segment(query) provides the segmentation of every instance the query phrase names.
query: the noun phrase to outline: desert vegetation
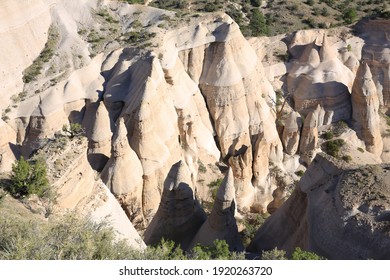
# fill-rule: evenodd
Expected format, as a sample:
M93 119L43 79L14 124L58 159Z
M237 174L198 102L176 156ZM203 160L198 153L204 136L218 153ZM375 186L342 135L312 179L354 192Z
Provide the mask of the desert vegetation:
M116 240L114 230L107 224L103 222L97 223L77 217L75 214L69 214L60 218L56 218L52 221L48 223L41 220L18 216L7 211L0 218L0 259L6 260L8 259L17 260L21 259L30 260L105 260L128 259L180 260L189 259L199 260L216 259L243 259L244 255L230 252L225 241L217 240L210 246L205 246L197 245L189 252L183 252L173 241L163 240L157 245L148 247L142 252L134 249L124 240Z
M21 157L21 159L15 162L12 168L11 178L11 183L8 190L13 196L18 197L27 197L34 194L40 197L47 195L49 190L49 183L47 177L46 165L43 159L38 159L32 162L28 161Z
M385 12L388 6L383 1L363 0L365 1L353 0L338 1L328 0L293 0L289 1L283 0L270 0L266 1L256 0L236 0L225 2L220 0L208 1L192 1L190 6L188 0L171 0L167 1L155 0L149 4L159 8L187 12L208 12L223 11L227 13L239 24L242 31L245 36L254 36L273 35L292 32L299 29L316 28L326 28L353 23L365 16L377 15L386 16ZM130 0L126 2L139 3L144 1Z
M55 53L57 47L60 39L60 36L55 26L50 26L48 33L48 38L44 48L40 54L27 69L26 68L23 74L23 79L24 83L29 83L35 80L42 72L44 64L49 62Z

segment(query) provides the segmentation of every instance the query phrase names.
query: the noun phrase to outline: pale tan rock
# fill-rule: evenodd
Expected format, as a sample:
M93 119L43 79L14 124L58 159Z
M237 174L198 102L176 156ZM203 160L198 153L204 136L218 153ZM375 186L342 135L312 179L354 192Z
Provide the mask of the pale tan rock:
M111 128L111 123L109 115L107 110L103 102L99 102L97 109L94 115L93 122L90 133L88 136L89 140L88 151L88 159L93 169L101 171L104 167L111 155L111 139L112 135Z
M229 250L234 251L241 251L244 249L239 236L236 221L234 217L235 211L235 194L234 179L232 170L230 167L222 183L217 192L213 208L210 215L196 234L192 242L190 247L192 247L199 243L203 245L212 245L216 239L225 240L229 246Z
M289 114L285 123L285 124L282 137L282 142L284 146L286 154L293 155L298 151L299 146L300 134L302 126L302 119L298 113L294 111Z
M299 146L299 150L300 154L304 156L306 161L310 162L314 156L314 152L317 147L318 143L318 136L319 138L318 129L319 124L318 113L320 112L321 108L318 111L318 106L317 109L309 113L306 118L303 125L300 142Z
M11 171L13 162L14 162L19 155L14 142L16 138L16 131L13 130L7 123L0 119L0 132L1 130L0 139L0 172L7 172Z
M198 170L198 160L204 162L206 160L202 154L207 154L214 158L214 162L218 161L220 157L220 153L216 145L214 138L215 132L210 120L205 101L198 87L185 71L182 61L178 59L174 68L165 72L165 79L169 79L172 84L170 91L173 95L173 99L178 118L178 125L180 133L180 143L184 154L183 156L193 178L193 182L196 182Z
M269 156L269 146L265 138L260 135L256 142L255 147L253 167L253 185L255 186L254 193L254 201L251 206L251 210L258 213L265 212L267 205L272 199L272 193L274 189L270 186L267 181L269 173L269 162L267 159Z
M240 206L240 210L248 211L250 207L253 203L254 197L254 189L251 182L252 174L252 150L251 146L248 147L244 145L240 146L238 145L232 156L229 159L229 164L232 170L234 178L234 184L236 191L237 204Z
M127 209L127 213L133 223L134 224L143 222L142 203L143 179L142 180L143 172L142 166L136 154L130 147L127 136L127 130L122 117L118 122L112 144L112 155L104 168L101 175L102 180L114 195L119 198L123 208Z
M377 90L378 97L381 105L383 105L388 109L390 105L390 77L389 73L390 55L390 40L389 35L390 29L388 20L377 18L379 19L361 21L356 27L356 34L364 40L364 45L362 51L362 55L361 59L367 63L370 68L373 78L372 78Z
M205 98L208 108L213 119L222 155L228 158L243 146L252 147L252 156L245 156L245 160L238 164L231 163L234 170L237 187L237 206L239 210L249 209L253 203L254 190L251 183L252 173L263 177L256 178L256 182L263 182L267 173L265 164L269 161L281 161L282 155L282 146L274 124L275 116L271 111L271 109L259 92L263 93L264 97L269 96L269 82L258 77L263 77L264 70L258 61L256 54L240 34L223 43L213 43L206 49L204 59L204 70L200 79L200 87ZM259 159L253 156L254 151L251 141L256 138L262 135L266 158ZM232 78L227 75L233 68L239 69ZM234 26L230 26L229 32L234 32ZM243 64L248 65L244 72L242 69ZM252 165L261 170L251 170ZM251 163L253 159L260 162Z
M141 56L137 52L133 53L124 50L120 59L114 68L104 96L105 103L112 104L121 102L123 107L120 116L124 118L129 134L130 146L136 153L142 165L144 182L142 199L144 216L148 222L157 211L163 189L164 181L172 165L180 159L182 150L178 140L178 118L172 98L168 91L168 86L165 81L164 74L158 59L152 54L145 57Z
M294 100L294 109L301 114L305 116L319 104L327 111L333 112L332 122L336 122L340 120L348 120L351 116L350 95L349 93L353 83L354 73L338 58L338 54L334 44L330 43L330 38L323 34L323 42L318 54L320 62L317 65L318 59L316 54L317 48L315 43L310 43L307 45L300 45L296 44L301 40L305 42L308 38L303 39L297 38L302 35L299 31L294 38L297 42L292 42L290 50L294 49L294 55L297 59L292 62L288 71L287 83L287 87ZM314 61L310 64L306 63L301 63L308 61L309 57ZM310 34L311 37L316 34Z
M319 65L321 61L320 59L320 55L318 51L318 47L316 44L317 38L310 44L306 45L303 51L302 56L299 57L299 62L306 65L310 65L313 67L315 67Z
M45 157L47 162L50 185L58 192L57 202L54 206L54 213L59 214L73 212L84 217L88 218L97 223L106 222L114 229L114 233L117 240L126 239L128 243L136 249L141 250L145 249L145 245L118 202L114 196L97 176L95 172L91 167L87 159L87 150L88 142L86 138L76 138L69 140L62 150L57 153L52 153L49 146L40 151L40 155Z
M2 42L0 46L0 60L3 70L0 74L0 78L2 82L0 89L0 109L6 108L11 102L10 98L12 95L23 91L22 73L33 61L39 54L43 48L47 40L47 31L52 21L49 6L43 0L33 1L24 0L20 1L5 0L0 2L0 41Z
M359 137L365 142L367 150L377 155L381 155L383 147L382 137L380 131L379 105L379 101L376 89L369 66L364 61L358 71L353 87L351 96L353 113L352 116L353 125Z
M180 161L173 165L164 184L164 189L159 207L153 219L144 234L145 243L149 245L155 245L159 243L163 237L166 240L171 240L180 245L183 250L187 250L196 233L205 221L207 217L199 203L195 198L190 173L184 161Z
M29 118L28 126L26 128L26 136L22 144L22 153L26 158L30 157L32 153L43 146L47 143L49 138L53 137L55 132L59 130L58 128L58 124L67 123L68 121L64 111L63 112L63 107L58 108L58 110L53 111L49 113L44 113L40 104L38 107Z
M329 61L334 59L337 58L337 53L336 51L331 45L325 32L323 36L322 44L319 55L320 57L320 61L323 62Z
M297 246L304 250L314 252L328 259L389 259L389 251L380 249L390 243L389 233L385 225L387 221L386 214L389 208L389 197L388 188L389 176L387 164L377 165L349 166L344 163L324 154L318 154L302 178L294 192L285 204L280 207L260 228L248 248L249 252L258 252L275 249L284 250L290 255Z

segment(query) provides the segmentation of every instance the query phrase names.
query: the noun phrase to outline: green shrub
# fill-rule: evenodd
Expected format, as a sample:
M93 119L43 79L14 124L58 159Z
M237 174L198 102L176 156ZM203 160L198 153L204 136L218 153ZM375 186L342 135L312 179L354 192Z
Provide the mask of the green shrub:
M364 153L364 149L360 147L357 148L357 149L359 152Z
M125 0L127 3L132 4L144 4L144 0Z
M304 175L304 171L303 170L299 170L294 173L298 176L301 177Z
M262 0L250 0L251 5L255 7L260 7L262 3Z
M331 140L334 136L334 135L332 131L328 131L324 133L323 132L322 138L327 140Z
M268 33L268 28L265 17L264 16L259 10L255 9L252 12L252 14L250 20L249 25L251 32L252 36L258 37L257 36L267 35Z
M208 184L208 186L210 189L211 194L212 198L213 199L217 198L216 197L217 192L219 187L221 184L223 180L224 179L220 178L218 179L213 181Z
M357 13L355 8L350 8L346 10L343 14L343 18L345 22L345 23L350 24L355 21L356 17L357 17Z
M329 10L325 7L323 7L321 11L321 15L325 17L329 16Z
M71 137L79 136L83 134L84 133L84 129L82 128L81 124L77 123L71 123L69 127L67 125L63 125L62 129L65 133L66 132L70 133Z
M291 257L291 260L324 260L324 258L312 252L304 251L297 247L293 253Z
M328 141L324 143L324 149L326 153L332 156L337 158L341 147L345 144L345 141L342 139L338 139L334 140Z
M350 162L352 159L353 158L349 155L344 155L340 158L343 160L347 162Z
M204 9L206 12L213 12L217 10L217 6L213 3L208 2L205 6Z
M310 6L312 6L314 4L314 0L306 0L306 4Z
M225 240L220 240L216 239L218 240L214 240L213 245L207 246L197 244L188 254L189 259L198 260L228 260L243 259L244 255L239 253L231 252L229 251L229 247Z
M83 220L73 215L68 215L49 223L44 223L33 220L27 222L20 217L9 218L0 216L0 259L7 259L46 260L78 260L101 259L143 259L141 253L134 250L124 241L115 241L114 230L104 223L97 223L87 220Z
M199 165L198 170L198 172L201 173L206 173L207 171L207 169L205 165L200 161L198 161L198 167Z
M23 73L23 82L25 83L29 83L35 80L38 75L40 75L44 64L50 61L54 54L60 38L58 31L55 27L51 26L49 29L48 33L49 33L47 42L46 43L44 48L37 58L33 61L32 65L25 69Z
M248 246L252 240L255 235L257 231L264 223L269 216L268 214L257 214L252 217L248 217L242 221L243 225L244 225L245 229L240 232L241 238L243 242L244 246Z
M286 251L282 250L277 250L279 249L275 248L272 250L266 251L262 251L262 257L261 255L262 260L288 260L288 258L286 256Z
M21 159L15 162L12 167L11 182L12 182L9 188L9 192L16 197L31 196L29 195L35 194L40 197L46 196L49 188L49 183L47 178L46 169L46 164L41 158L31 164L22 157Z

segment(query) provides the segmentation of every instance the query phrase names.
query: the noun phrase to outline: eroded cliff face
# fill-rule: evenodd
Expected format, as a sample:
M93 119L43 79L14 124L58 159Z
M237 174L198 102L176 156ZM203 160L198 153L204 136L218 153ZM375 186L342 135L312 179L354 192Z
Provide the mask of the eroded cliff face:
M285 204L276 211L257 232L249 248L252 252L259 252L276 248L285 250L289 253L293 252L296 247L315 252L329 259L389 259L389 253L385 249L390 243L389 219L388 164L374 165L363 167L352 166L336 160L320 153L314 160L292 195Z
M378 163L388 158L387 147L390 141L386 135L386 118L388 84L388 21L374 20L360 24L354 36L349 28L298 31L294 34L272 38L244 38L235 22L227 14L215 13L173 20L174 13L145 6L109 1L102 3L92 0L81 1L30 1L1 1L2 11L12 12L25 6L19 17L1 16L0 37L4 43L2 47L14 49L19 58L0 57L0 61L13 75L0 73L6 82L0 92L3 119L0 123L3 132L0 138L0 171L9 171L14 160L22 154L26 157L40 150L66 126L77 123L82 125L87 141L79 150L84 153L83 162L96 171L102 182L91 176L84 178L85 186L79 190L87 193L98 187L106 187L120 203L128 217L140 231L147 229L148 243L155 243L159 236L161 220L172 226L161 230L168 232L174 228L191 231L194 236L197 231L190 226L180 227L192 214L183 208L175 215L168 215L170 204L176 205L183 197L202 217L200 206L193 201L212 202L209 184L223 176L219 169L229 168L229 180L223 187L235 192L229 203L238 213L274 211L283 203L299 178L295 173L310 167L316 154L324 149L324 133L331 133L346 142L339 157L348 155L354 163ZM30 82L22 84L23 71L35 60L51 36L55 37L53 55L41 65L41 72ZM304 194L297 191L293 194L303 204L282 206L303 213L307 199ZM289 61L280 61L275 55L274 46L288 50ZM31 47L27 51L24 44L16 45L22 33L32 40ZM209 220L227 210L221 198ZM63 191L78 197L77 187L64 184ZM193 236L178 240L183 247L188 247ZM25 16L25 11L42 16L41 25L35 16ZM187 184L192 194L177 186ZM74 181L78 175L71 172L67 175ZM302 229L301 222L294 223L293 228ZM344 127L340 133L337 129L341 120ZM241 248L235 240L230 248ZM115 21L105 19L107 12ZM180 20L186 21L186 25L176 24ZM145 32L141 34L138 28L140 24ZM229 214L228 225L234 224ZM208 223L198 223L203 229ZM175 173L186 174L183 178ZM145 43L142 36L149 37Z
M389 73L390 55L389 57L390 49L390 39L387 35L390 30L388 20L380 19L372 20L363 21L357 25L358 36L364 40L364 46L362 50L362 59L367 63L371 70L373 76L373 80L377 89L380 104L388 108L390 100L390 82Z

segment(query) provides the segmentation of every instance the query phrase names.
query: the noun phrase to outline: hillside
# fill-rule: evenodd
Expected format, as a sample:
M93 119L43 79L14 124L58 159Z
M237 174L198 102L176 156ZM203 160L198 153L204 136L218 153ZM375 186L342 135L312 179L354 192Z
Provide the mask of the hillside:
M330 175L333 179L352 170L370 170L370 166L381 166L382 172L368 172L369 176L384 177L390 160L390 87L389 76L390 48L388 12L384 1L344 1L342 5L327 1L155 1L137 4L132 1L86 0L81 2L57 0L16 1L0 0L0 62L4 70L0 72L0 108L2 112L0 142L0 171L2 188L15 198L3 201L1 210L18 208L38 214L37 224L49 226L70 213L96 224L107 223L112 227L116 240L123 240L135 250L143 251L148 246L158 245L162 238L171 240L188 253L199 243L211 247L217 239L223 240L230 251L245 252L247 248L257 255L279 243L290 255L298 246L329 258L349 256L346 252L329 252L338 246L330 241L314 246L304 240L317 240L310 227L323 216L309 204L322 196L306 198L310 193L305 184L315 177L313 189L320 188ZM32 165L43 161L51 197L29 195L34 181L22 180L23 193L14 192L15 165L22 156ZM363 219L376 219L376 214L386 219L377 225L385 232L374 241L379 244L388 242L387 198L380 196L375 215ZM328 185L334 197L356 191L352 182L342 186ZM388 258L362 247L350 257ZM284 226L285 212L291 205L295 213L292 229L289 219ZM272 233L281 224L281 231L290 232L294 240ZM364 245L369 233L362 231L357 239ZM331 215L332 221L339 227L341 216ZM269 243L264 245L256 236L266 236ZM380 183L387 186L385 179L378 179ZM270 214L263 227L259 227Z

